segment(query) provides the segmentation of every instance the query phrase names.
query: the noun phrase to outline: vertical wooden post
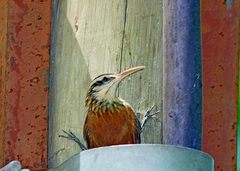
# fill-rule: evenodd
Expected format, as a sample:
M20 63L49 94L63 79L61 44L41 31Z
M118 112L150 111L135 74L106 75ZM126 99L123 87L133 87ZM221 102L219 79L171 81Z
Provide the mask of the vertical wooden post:
M201 114L202 100L201 95L202 91L201 86L201 61L200 28L200 1L178 0L180 1L163 1L164 16L163 25L164 30L163 33L163 43L164 41L163 56L164 61L163 64L164 68L163 69L163 93L164 91L163 100L163 139L164 143L180 145L198 149L201 148Z
M161 86L162 44L161 40L162 32L161 27L162 16L161 7L162 9L161 1L156 0L149 2L133 0L110 0L96 0L90 1L82 0L76 1L72 0L66 1L59 1L57 0L53 2L59 8L54 17L56 30L53 30L52 52L51 75L51 96L49 146L49 163L50 167L56 166L70 157L75 153L79 152L79 147L72 142L58 137L62 133L62 129L67 130L71 130L79 136L83 142L82 131L86 113L85 104L85 97L90 81L99 74L111 72L117 72L121 69L139 65L146 65L147 69L142 73L143 77L129 82L121 87L120 95L136 107L142 105L140 110L143 112L154 103L160 111L161 109ZM150 142L161 143L161 121L154 122L154 131L149 131L145 138Z
M203 74L203 116L202 149L212 155L215 160L215 170L236 170L236 164L237 118L238 82L238 62L239 40L239 1L237 0L215 1L201 0L202 42Z
M50 30L51 8L51 0L41 1L35 1L9 0L7 9L8 13L8 39L6 63L1 65L6 67L5 71L6 73L6 95L3 96L6 102L5 110L6 114L6 119L4 143L5 155L4 162L8 162L11 160L20 160L23 166L34 170L47 168L47 149L48 121L48 88L49 60Z
M6 91L5 72L6 66L5 64L7 48L7 29L8 9L8 0L3 0L1 1L0 2L0 46L0 168L4 165L5 153L4 135L5 127L5 89Z
M142 143L162 143L162 0L156 0L147 1L143 0L128 0L126 4L125 21L123 44L120 67L123 70L130 67L144 65L146 66L145 70L140 73L130 76L128 81L124 79L120 87L120 97L124 99L131 104L136 111L144 114L150 106L155 105L154 110L158 110L161 111L154 120L149 120L142 135Z

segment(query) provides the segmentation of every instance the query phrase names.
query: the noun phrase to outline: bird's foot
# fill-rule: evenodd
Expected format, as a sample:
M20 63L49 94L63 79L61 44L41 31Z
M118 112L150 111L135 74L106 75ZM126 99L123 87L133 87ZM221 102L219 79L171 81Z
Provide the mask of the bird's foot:
M69 130L68 132L64 130L62 130L65 135L59 135L59 137L65 138L69 140L71 140L77 143L82 151L84 150L88 150L87 149L83 143L81 143L80 139L72 132Z
M143 116L139 118L142 118L140 119L141 127L141 133L143 131L146 124L148 120L156 117L156 114L160 113L160 111L155 111L157 112L152 113L152 111L154 107L154 105L148 109L145 113L146 114L143 114L137 113Z

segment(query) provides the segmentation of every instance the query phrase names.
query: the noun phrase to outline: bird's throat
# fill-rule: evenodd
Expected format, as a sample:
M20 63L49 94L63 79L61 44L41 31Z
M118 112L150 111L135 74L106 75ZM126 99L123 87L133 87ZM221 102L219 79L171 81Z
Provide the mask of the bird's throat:
M98 99L93 96L88 96L86 99L86 106L88 109L88 111L97 112L101 111L102 112L110 111L114 108L115 109L117 109L123 106L123 102L120 98L116 97L110 100L108 99Z

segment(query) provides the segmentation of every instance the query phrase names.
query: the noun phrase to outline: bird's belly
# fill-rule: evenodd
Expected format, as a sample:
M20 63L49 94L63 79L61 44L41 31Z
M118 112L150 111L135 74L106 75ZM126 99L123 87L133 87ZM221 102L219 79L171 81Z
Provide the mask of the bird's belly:
M127 143L131 143L131 133L130 128L127 123L131 122L124 117L117 116L113 116L111 117L106 117L108 118L102 117L101 116L95 126L97 126L95 130L93 130L93 134L97 143L101 146L106 145L120 144Z

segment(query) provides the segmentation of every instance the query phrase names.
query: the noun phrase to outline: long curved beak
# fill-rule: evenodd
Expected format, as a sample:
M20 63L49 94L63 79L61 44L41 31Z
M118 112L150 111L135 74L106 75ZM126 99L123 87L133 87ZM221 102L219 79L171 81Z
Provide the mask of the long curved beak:
M117 75L117 79L119 82L126 77L139 71L143 70L145 67L146 66L139 66L137 67L131 68L124 71L118 74Z

